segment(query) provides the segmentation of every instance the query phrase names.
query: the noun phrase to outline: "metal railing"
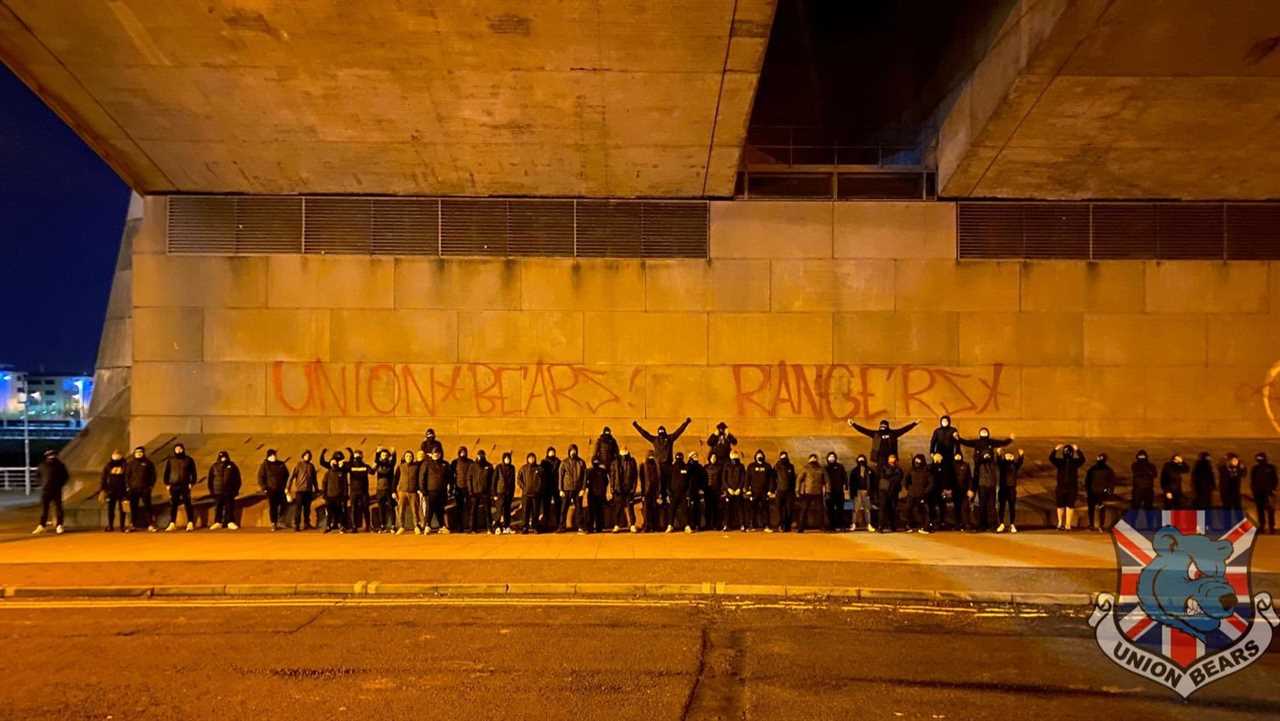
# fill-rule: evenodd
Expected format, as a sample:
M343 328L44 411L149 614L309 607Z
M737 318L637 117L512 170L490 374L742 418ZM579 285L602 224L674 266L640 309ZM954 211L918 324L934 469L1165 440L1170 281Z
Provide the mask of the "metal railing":
M23 491L27 496L39 489L40 484L35 467L28 469L21 467L0 467L0 491L4 492L15 491ZM27 480L29 476L30 482L29 486Z

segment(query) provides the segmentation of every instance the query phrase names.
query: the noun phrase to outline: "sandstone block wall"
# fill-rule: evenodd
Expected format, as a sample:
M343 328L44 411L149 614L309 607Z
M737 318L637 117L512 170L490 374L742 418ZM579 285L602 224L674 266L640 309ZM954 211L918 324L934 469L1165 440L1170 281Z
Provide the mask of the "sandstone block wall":
M742 436L828 436L845 434L844 419L928 419L950 412L964 430L987 423L997 432L1049 437L1269 437L1278 433L1268 401L1273 366L1279 358L1280 268L1266 262L1039 262L955 261L954 207L945 203L817 203L725 202L712 204L710 260L439 259L336 256L167 256L163 232L164 198L152 197L132 251L132 332L116 363L131 362L133 442L176 433L418 434L430 424L443 434L594 435L606 422L621 430L634 417L651 426L693 417L699 435L723 418Z

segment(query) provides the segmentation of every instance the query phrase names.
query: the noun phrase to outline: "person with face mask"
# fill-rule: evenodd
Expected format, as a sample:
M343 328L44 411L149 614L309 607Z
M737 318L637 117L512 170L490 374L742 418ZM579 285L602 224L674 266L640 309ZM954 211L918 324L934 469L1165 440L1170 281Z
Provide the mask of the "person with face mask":
M1135 456L1135 460L1131 465L1131 476L1132 492L1130 509L1150 511L1154 509L1155 484L1158 473L1157 468L1151 463L1146 450L1139 450Z
M370 478L375 470L364 459L362 450L347 448L351 460L347 466L348 508L350 519L348 530L354 534L358 534L362 528L366 531L372 531L370 504Z
M474 460L469 457L468 449L464 446L459 446L457 457L451 463L449 478L450 482L446 502L446 526L455 532L465 532L468 519L467 507L468 491L468 484L471 477Z
M797 518L798 526L797 533L803 533L810 528L815 516L820 518L824 513L824 493L826 489L827 473L825 469L819 462L817 453L811 453L806 464L797 472L797 486L799 497ZM822 521L818 521L818 529L822 528Z
M950 500L954 487L954 470L952 462L940 454L934 454L926 460L930 474L930 490L926 498L926 505L930 530L936 531L945 525L945 501Z
M931 531L928 515L927 498L932 487L933 477L927 460L923 454L916 454L912 459L912 464L905 476L905 484L907 492L907 532L917 532L928 535Z
M669 434L663 425L658 426L656 434L651 434L641 426L637 421L633 421L633 426L641 436L651 443L662 475L663 497L670 484L674 450L674 445L683 434L691 422L691 418L687 417L681 425L673 432ZM662 511L669 514L669 507L664 498L661 498Z
M503 452L499 464L495 467L492 475L493 481L493 503L497 512L494 524L494 534L512 534L511 523L511 516L513 497L515 489L515 480L516 470L512 460L512 452Z
M126 462L126 478L131 520L131 525L125 528L126 532L136 529L146 528L150 532L156 532L152 510L151 497L157 476L154 464L146 455L144 447L138 446L133 451L132 457Z
M582 502L584 493L587 468L585 463L578 455L578 448L576 444L572 444L568 447L567 456L559 465L558 487L562 506L562 513L559 530L563 532L568 530L571 525L580 533L585 533L584 527L586 519L582 518Z
M526 457L526 462L517 473L516 482L521 501L522 526L521 534L538 533L537 520L541 509L543 494L542 488L544 484L543 471L535 453L529 452Z
M976 479L977 489L977 501L972 510L974 529L980 532L992 531L992 515L995 510L999 481L999 468L992 451L984 451L974 466L973 472ZM1001 533L1004 527L1002 522L996 530Z
M729 455L736 446L738 442L735 436L728 432L726 423L722 421L716 425L716 432L707 438L708 460L713 454L723 462Z
M928 450L929 454L939 453L946 457L952 457L958 450L960 445L959 441L960 435L957 429L953 426L949 415L942 415L939 420L939 425L932 433Z
M729 462L723 469L723 479L726 502L726 515L727 522L726 531L730 528L735 528L743 532L747 530L748 523L745 493L747 484L747 469L741 462L741 455L735 450L730 453Z
M870 463L876 466L884 465L887 461L888 455L898 455L898 439L913 429L919 424L919 420L914 420L907 424L896 429L891 427L889 420L884 419L879 422L877 429L872 429L862 426L849 418L848 425L859 433L871 439L870 457Z
M286 500L292 503L295 509L293 526L295 532L311 529L311 505L318 490L317 470L312 461L312 455L310 450L303 450L300 459L291 472L286 491Z
M709 530L727 531L727 520L725 516L726 502L724 492L724 471L725 465L718 454L713 452L709 455L707 464L703 467L706 477L706 490L704 498L704 525Z
M661 469L657 461L655 453L651 449L647 454L646 460L639 467L639 493L640 501L637 506L638 524L642 532L653 532L659 529L659 498L661 490Z
M444 449L433 428L429 428L425 430L424 439L420 445L420 449L423 453L425 457L430 457L432 453L438 451L442 459L444 456Z
M1113 497L1117 479L1114 470L1107 464L1107 455L1103 453L1098 453L1095 464L1088 469L1085 476L1086 499L1088 506L1088 529L1099 531L1109 528L1106 521L1106 502Z
M1191 470L1191 478L1193 497L1193 508L1200 510L1207 510L1212 506L1213 493L1216 486L1216 482L1212 460L1209 452L1201 452Z
M758 449L751 464L747 466L747 483L744 491L745 501L750 519L747 524L750 530L757 531L762 529L772 532L769 526L769 509L770 505L769 490L772 485L772 467L767 463L765 454L762 450Z
M375 532L382 533L396 533L396 518L395 509L397 488L396 487L396 470L395 449L388 450L380 448L375 451L374 466L373 464L375 482L374 495L376 501L379 517Z
M493 466L487 459L486 452L479 448L474 462L471 466L469 477L466 483L466 489L468 497L467 504L469 511L469 526L472 533L492 534L492 521L490 507L493 484Z
M1012 443L1014 439L1013 435L1001 439L993 438L986 426L979 428L978 437L974 439L963 438L957 431L956 438L957 442L962 446L974 449L976 457L986 450L992 451L992 455L997 458L1001 455L998 451Z
M1057 469L1055 491L1055 505L1057 513L1057 530L1073 530L1075 526L1075 505L1078 501L1079 487L1079 470L1084 465L1085 459L1083 452L1072 444L1058 444L1049 455L1050 463Z
M1018 484L1018 477L1024 461L1024 451L1020 449L1015 453L1005 452L998 460L997 467L998 475L997 498L997 532L1004 532L1007 527L1008 532L1016 534L1016 511Z
M331 458L327 457L327 449L322 449L319 463L321 468L325 469L320 489L325 505L326 519L324 533L335 531L343 533L347 524L346 501L349 492L347 459L341 451L336 451Z
M617 533L626 528L633 533L638 532L633 502L639 481L639 466L627 448L622 447L609 472L608 498L613 510L613 532Z
M686 533L693 533L689 518L689 492L690 484L688 467L682 453L677 452L675 456L672 468L669 492L670 508L668 512L669 516L666 532L671 532L675 530L682 530Z
M218 454L207 475L207 487L215 502L213 520L209 530L218 530L224 528L231 530L238 530L236 519L236 502L241 486L241 475L237 464L232 461L228 451L222 450Z
M101 500L106 504L107 514L107 524L103 531L110 532L115 529L115 521L117 509L119 510L120 527L123 532L126 525L124 506L127 498L127 484L125 480L125 472L126 462L120 450L113 450L110 459L103 469L101 476L99 495Z
M542 528L550 533L559 530L559 524L561 512L561 500L558 487L560 461L554 447L548 447L541 463L544 495L542 510Z
M395 504L398 516L397 534L403 534L405 529L411 527L416 535L421 535L423 516L420 501L420 472L421 460L411 451L405 451L395 470L393 485L395 492Z
M280 460L275 449L269 449L264 460L260 465L257 476L259 490L267 497L269 517L272 532L278 531L285 504L285 489L288 479L288 469L284 461Z
M609 481L608 470L603 464L601 458L593 456L591 464L586 473L584 494L583 492L585 517L583 525L587 533L599 533L604 531L605 525L605 513L607 501Z
M893 532L897 530L897 514L898 499L904 480L904 473L899 464L897 454L892 454L886 458L885 464L879 467L876 472L879 513L877 528L879 533Z
M846 529L849 525L845 518L846 485L848 480L846 468L838 461L837 454L833 451L829 451L826 457L826 464L824 468L826 475L826 504L827 526L830 531L837 532Z
M1241 492L1242 483L1246 474L1246 470L1238 455L1233 452L1227 454L1224 463L1218 466L1218 485L1223 508L1230 510L1243 510Z
M704 528L705 516L705 500L707 488L707 480L704 466L701 463L697 452L690 452L686 464L689 481L689 519L688 523L694 531Z
M162 476L162 480L169 492L169 522L165 529L167 533L176 530L179 507L185 511L185 530L189 532L194 530L194 510L191 495L192 487L198 482L198 471L194 459L186 453L185 445L176 442L172 455L165 463Z
M613 435L609 426L604 426L600 435L596 440L592 458L593 461L599 458L601 467L608 470L619 455L619 446L617 440Z
M955 482L952 498L954 526L963 533L971 528L972 518L967 516L966 511L971 505L977 493L971 466L966 462L962 453L957 452L952 459Z
M43 533L49 521L50 508L53 507L55 514L55 534L64 534L64 513L62 499L63 488L69 479L69 474L66 467L58 457L55 450L45 450L43 459L37 470L37 475L40 482L42 511L40 521L33 533L38 534Z
M874 470L869 463L866 455L859 454L856 458L854 466L850 470L848 484L849 492L853 499L853 510L849 527L850 532L858 530L859 517L862 518L865 529L870 532L876 532L876 514L871 500L875 490L877 480Z
M1179 454L1175 454L1163 464L1160 473L1160 485L1162 505L1165 510L1174 510L1183 506L1183 477L1190 470L1188 465Z
M778 531L785 532L791 531L793 523L793 514L795 502L797 473L795 467L791 462L787 451L781 450L773 471L773 486L771 490Z
M433 449L420 468L420 488L426 499L426 515L423 531L424 535L434 532L446 534L450 533L446 517L450 490L451 467L443 458L440 449Z
M1277 469L1268 459L1267 455L1263 452L1258 452L1255 457L1255 463L1250 470L1250 483L1257 510L1257 519L1256 524L1260 533L1268 533L1274 535L1276 531L1275 510L1275 497L1277 490Z

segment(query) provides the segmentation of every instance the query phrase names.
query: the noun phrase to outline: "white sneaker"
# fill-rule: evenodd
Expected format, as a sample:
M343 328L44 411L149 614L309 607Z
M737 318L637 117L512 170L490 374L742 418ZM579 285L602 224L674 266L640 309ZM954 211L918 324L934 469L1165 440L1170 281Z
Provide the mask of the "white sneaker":
M632 533L637 533L638 531L637 527L635 525L631 525L629 528L629 532Z
M671 533L673 530L672 526L669 525L665 528L664 533Z
M440 533L447 535L451 533L450 529L447 528L442 526L439 530Z
M415 535L422 535L423 531L420 527L415 527L414 531Z
M153 525L149 525L147 528L148 532L152 533L156 533L158 529Z
M226 527L230 530L234 531L239 529L239 526L234 522L229 522Z
M1018 533L1018 529L1013 525L1011 525L1009 531L1009 532L1014 534Z
M996 530L997 533L1001 533L1005 531L1006 530L1006 526L1004 523L1000 523L1002 524L999 524Z
M193 522L189 521L186 525L185 529L187 532L191 532L195 530L195 525Z
M173 532L176 528L176 524L172 521L164 528L165 532Z
M223 524L219 522L214 522L209 528L209 530L219 530L223 528Z
M932 533L926 528L922 528L917 531L921 534L925 535L929 535Z
M770 527L766 527L764 530L765 533L773 533L774 529Z
M691 527L687 526L683 529L686 534L691 534L693 533L693 529Z
M44 525L40 524L33 530L32 535L38 535L44 533L46 529Z
M619 533L621 529L618 525L615 525L612 529L612 533Z
M55 529L55 533L59 535L63 534L65 530L63 525L57 525Z
M877 530L874 526L868 525L867 529L869 533L873 533L877 532Z

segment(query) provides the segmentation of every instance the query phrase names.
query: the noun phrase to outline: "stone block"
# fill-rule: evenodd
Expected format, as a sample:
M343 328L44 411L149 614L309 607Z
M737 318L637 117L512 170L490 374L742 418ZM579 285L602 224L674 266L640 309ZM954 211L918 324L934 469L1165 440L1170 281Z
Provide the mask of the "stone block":
M520 275L521 308L528 310L643 310L645 306L645 268L642 260L582 260L556 259L552 260L524 260L519 263Z
M102 335L100 339L96 364L97 368L115 368L128 367L132 362L134 352L133 329L133 318L122 318L104 320Z
M658 418L671 419L662 421L671 427L671 421L689 416L700 417L729 416L740 414L737 402L734 370L730 367L691 365L683 366L665 365L646 368L645 385L646 395L644 407L647 415Z
M705 364L707 359L707 314L701 313L586 312L584 316L585 338L585 359L587 363L610 364Z
M710 221L710 249L712 258L832 258L833 203L820 202L802 202L764 201L742 202L711 202Z
M1269 365L1280 360L1280 320L1271 314L1229 314L1209 316L1208 320L1208 359L1211 364L1238 365Z
M419 309L515 310L520 308L521 296L521 265L524 261L508 259L437 258L429 259L395 258L395 307L406 309Z
M164 441L174 436L195 435L203 432L202 418L195 416L154 416L134 415L129 422L129 447L140 445L153 447L157 439Z
M393 308L395 303L395 264L392 259L361 256L269 255L267 305L274 308Z
M954 259L956 255L956 211L953 203L937 202L845 202L834 205L834 255L838 258L922 259L927 258Z
M959 359L962 364L982 364L999 363L1027 366L1080 365L1083 355L1083 316L1078 313L1037 313L991 313L959 315Z
M708 361L713 364L750 363L830 363L832 356L832 315L828 313L727 313L711 315L709 321L709 342Z
M486 417L484 418L460 418L457 423L458 427L457 436L465 441L470 448L485 447L491 454L499 449L491 447L494 438L507 436L551 436L573 440L567 442L578 442L583 448L584 422L581 418ZM530 449L520 448L503 448L499 450L515 450L517 465L522 464L524 454ZM501 457L498 455L491 455L491 460L496 461ZM599 430L592 422L593 429L597 434Z
M106 315L106 319L117 319L126 318L132 316L133 303L132 284L133 272L131 268L127 270L118 270L114 273L109 294Z
M1021 311L1056 312L1133 313L1141 312L1145 306L1145 265L1139 261L1116 261L1094 262L1072 261L1035 261L1020 264L1021 282Z
M1022 419L1073 420L1089 417L1086 380L1094 370L1075 366L1071 367L1030 367L1021 369L1022 399Z
M776 260L772 262L771 285L770 289L771 309L776 312L890 310L894 309L894 265L892 260Z
M367 362L388 361L419 363L456 361L458 357L458 312L450 310L394 310L336 309L332 311L331 358L335 361L363 361Z
M209 309L204 312L203 335L203 358L208 361L295 361L328 360L330 356L330 313L325 310L258 309Z
M1210 261L1151 261L1146 263L1146 311L1154 313L1260 313L1269 311L1268 284L1268 267L1266 262L1234 261L1230 262Z
M205 434L266 434L277 435L328 434L331 430L329 418L323 417L236 416L235 416L210 416L202 419L201 426Z
M834 317L834 360L839 363L912 363L946 365L958 363L959 355L958 314L945 312L911 312L870 311L855 313L837 313Z
M1178 314L1086 314L1084 320L1084 360L1086 365L1203 365L1206 361L1207 316Z
M1149 385L1145 366L1117 366L1113 367L1093 367L1088 369L1083 378L1084 398L1082 417L1087 420L1101 418L1117 420L1126 419L1139 419L1145 417L1148 394L1159 390Z
M516 363L543 362L572 363L582 362L584 346L583 314L576 312L485 311L476 313L463 313L459 320L459 360Z
M151 195L144 198L142 204L142 220L138 233L133 237L132 248L133 254L163 254L167 252L167 231L168 197L163 195ZM129 216L134 215L133 199L131 197Z
M459 419L436 417L431 418L409 417L332 417L329 421L331 432L335 434L346 434L358 436L364 436L368 434L410 435L421 439L424 427L434 427L440 437L448 437L456 440Z
M645 265L646 285L645 289L646 309L650 311L728 311L733 312L768 311L770 307L770 262L766 260L746 260L720 259L710 261L694 260L647 261Z
M133 365L131 397L134 415L213 415L264 415L267 382L265 365L260 363L172 363L146 362Z
M1150 390L1146 398L1146 419L1159 421L1183 419L1195 416L1201 418L1210 417L1203 406L1207 395L1201 384L1205 377L1204 368L1192 366L1164 367L1147 366L1144 370Z
M903 260L896 262L895 280L896 310L935 310L943 308L950 311L966 312L987 311L1008 312L1018 308L1019 284L1018 264L1013 262L989 261Z
M133 270L133 303L135 307L163 306L192 307L261 307L266 305L267 293L267 257L201 256L180 256L139 254L134 257Z

